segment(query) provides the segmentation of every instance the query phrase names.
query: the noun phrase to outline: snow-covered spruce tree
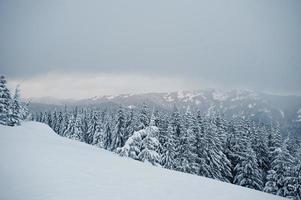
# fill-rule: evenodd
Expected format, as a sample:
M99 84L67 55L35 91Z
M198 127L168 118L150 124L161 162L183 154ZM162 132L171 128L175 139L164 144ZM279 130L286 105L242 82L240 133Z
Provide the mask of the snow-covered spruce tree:
M212 120L210 118L205 120L204 127L204 153L203 158L205 161L209 166L209 177L212 178L227 182L229 182L229 178L232 177L231 170L230 168L231 164L230 162L222 150L221 143L216 135L217 131L216 132L216 127Z
M98 145L102 146L101 143L101 127L97 112L95 111L91 111L91 118L88 123L88 127L87 134L85 136L85 142L88 144Z
M92 116L91 117L92 113L87 111L88 110L82 110L81 122L83 123L81 123L83 139L84 142L90 144L87 142L91 142L91 138L89 137L90 135L88 134L88 130L90 125Z
M160 145L158 140L157 139L158 131L159 133L158 127L154 126L149 126L141 130L134 132L134 134L128 139L123 147L119 148L118 147L116 151L120 156L130 157L137 160L150 163L153 165L160 165L161 160L161 156L158 152L159 146Z
M95 145L102 148L104 147L104 131L100 122L98 114L94 111L93 113L92 111L92 116L89 123L88 124L88 130L86 135L86 139L85 142L89 144Z
M232 170L232 165L226 154L227 144L227 140L229 136L228 129L228 122L224 119L223 119L219 113L215 112L215 113L211 118L211 123L213 123L213 128L216 136L216 140L215 142L219 153L221 166L221 180L226 182L230 182L233 178L231 168Z
M236 174L234 178L234 183L238 185L253 189L262 190L262 175L260 170L258 166L258 162L256 158L256 155L251 146L250 142L248 142L246 150L244 155L236 166L235 168Z
M188 173L196 173L197 169L196 162L195 145L194 145L196 133L197 131L196 125L196 121L192 115L192 114L188 108L184 117L185 117L185 128L183 132L184 133L180 135L180 141L178 149L179 154L178 161L179 166L177 167L179 171L185 172Z
M161 137L164 137L164 143L162 143L162 156L161 165L165 168L170 169L174 169L175 165L174 161L175 153L175 148L174 137L173 128L171 124L169 124L167 130L163 136Z
M292 167L293 159L289 152L287 148L286 142L284 142L282 146L275 149L273 153L274 157L271 163L271 168L268 172L267 178L266 179L266 183L264 189L265 192L267 192L281 196L286 196L287 194L287 186L289 186L285 184L285 178L289 176L290 176L290 171Z
M125 133L124 137L125 141L131 136L132 136L135 130L134 112L133 109L130 109L129 115L127 117L125 125Z
M139 123L137 129L138 130L140 130L148 126L149 126L150 120L148 116L148 111L149 113L148 107L146 103L143 103L142 107L139 114Z
M298 151L297 151L295 159L297 162L293 167L291 170L291 176L287 177L285 181L287 185L290 184L288 188L290 189L290 197L294 199L295 200L301 200L301 149L300 147Z
M275 170L272 169L268 171L266 178L266 182L264 187L263 190L265 192L276 195L278 190L278 186L277 184L278 178L277 174Z
M59 112L55 111L53 113L53 128L54 132L58 133L58 113Z
M159 131L158 127L154 126L150 126L146 128L145 129L145 130L147 133L146 137L142 140L141 149L142 147L142 149L138 156L138 159L144 162L147 162L152 164L153 165L160 165L161 159L161 155L158 153L159 151L160 144L157 138L158 138Z
M220 114L216 113L214 114L216 115L212 116L214 125L216 126L217 132L216 134L219 139L219 140L221 144L222 148L225 148L226 146L228 135L228 125L225 119L222 118Z
M206 159L207 157L207 153L205 150L205 144L206 146L205 139L205 125L204 116L203 118L200 112L198 112L197 117L198 133L197 131L196 138L196 142L195 140L196 148L195 150L196 154L196 162L198 167L197 170L197 174L201 176L208 177L210 177L211 176L210 171L210 166Z
M103 148L105 149L109 149L111 147L112 141L112 134L110 126L110 123L108 122L106 122L104 127L103 140Z
M25 120L31 118L29 117L33 118L30 113L28 107L30 103L31 102L23 102L25 103L21 103L21 110L20 112L21 120Z
M150 126L154 126L159 127L159 116L158 111L153 109L152 114L150 120Z
M66 124L65 117L63 115L62 111L59 111L57 118L57 124L56 128L57 126L57 132L55 133L59 133L57 134L62 135L64 132ZM66 116L66 113L65 114Z
M298 137L290 135L288 135L287 148L292 156L294 157L298 157L298 155L297 155L299 151L301 148L301 139L298 138Z
M63 134L64 136L74 140L83 141L83 138L81 126L81 122L80 118L78 114L74 115L72 114L69 119L67 127Z
M10 121L11 109L11 102L12 100L10 92L6 85L7 83L7 82L4 76L2 74L0 77L0 124L5 125L13 125L8 121Z
M18 85L15 90L15 92L14 96L12 100L11 109L10 122L9 122L12 126L16 125L20 125L20 122L22 119L21 113L22 109L20 98L20 90Z
M48 126L51 127L53 130L53 119L51 111L48 111L46 117L46 124L50 125Z
M247 135L249 135L249 130L247 125L246 127L245 121L241 119L236 119L232 121L231 121L229 129L229 136L227 141L227 145L226 154L228 159L230 160L232 168L231 171L233 179L236 175L236 172L235 167L239 164L241 159L245 156L245 148L247 145ZM233 180L232 178L230 182L234 183L234 179Z
M117 112L117 120L113 133L113 138L111 148L112 151L114 151L118 148L124 146L125 142L124 134L125 130L125 119L123 109L124 108L120 107Z
M181 163L180 140L181 137L184 133L183 121L179 112L177 108L175 106L171 118L171 124L173 128L174 141L175 147L175 154L174 156L175 170L180 170Z
M275 127L275 125L271 125L271 127L265 129L268 133L267 139L268 153L269 153L268 160L270 161L268 164L269 169L271 169L272 168L271 163L277 155L275 154L279 153L275 150L281 147L282 138L281 137L279 125L278 123Z
M282 146L283 153L287 160L287 163L289 163L285 168L283 188L278 195L284 196L289 198L293 198L297 196L297 193L295 188L298 184L298 176L299 176L301 172L299 171L295 171L301 169L297 166L300 164L301 160L296 157L293 157L288 149L289 138L287 138L284 142Z
M269 162L268 157L269 159L269 153L267 143L266 131L265 127L261 127L257 126L253 123L252 125L251 132L251 137L252 141L251 141L254 152L255 151L259 169L262 171L263 181L264 183L265 181L265 177L267 172L269 168Z

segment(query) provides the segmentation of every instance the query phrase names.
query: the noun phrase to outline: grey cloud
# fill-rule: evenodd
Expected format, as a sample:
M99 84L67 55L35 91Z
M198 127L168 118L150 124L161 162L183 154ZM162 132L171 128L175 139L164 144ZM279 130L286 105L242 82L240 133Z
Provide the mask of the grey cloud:
M66 73L73 72L106 73L155 75L177 77L193 80L197 84L206 81L217 86L240 87L275 92L301 94L301 25L301 2L297 0L284 1L278 0L214 1L180 1L176 0L158 1L124 0L108 1L35 1L0 1L0 22L1 26L0 39L0 62L1 72L14 79L37 76L49 72Z

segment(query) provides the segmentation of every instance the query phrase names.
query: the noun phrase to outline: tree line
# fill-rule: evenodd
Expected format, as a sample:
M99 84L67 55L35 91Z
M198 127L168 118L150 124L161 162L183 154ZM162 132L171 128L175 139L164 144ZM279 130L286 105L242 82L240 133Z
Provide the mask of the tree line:
M173 111L158 110L150 109L146 103L133 108L121 107L117 109L106 109L87 106L85 108L61 109L33 114L33 120L48 124L59 135L100 147L115 152L120 155L169 169L202 176L246 187L297 200L301 200L301 142L296 138L282 137L278 123L264 124L256 123L246 119L238 118L228 121L220 114L213 112L209 115L204 115L200 112L188 110L183 114L175 107Z

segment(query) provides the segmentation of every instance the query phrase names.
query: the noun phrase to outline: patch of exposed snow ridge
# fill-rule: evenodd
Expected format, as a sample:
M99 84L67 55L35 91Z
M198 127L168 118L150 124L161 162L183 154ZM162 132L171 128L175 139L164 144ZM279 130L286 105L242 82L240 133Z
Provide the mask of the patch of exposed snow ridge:
M212 94L213 99L217 101L224 101L228 99L229 97L229 95L227 94L228 93L221 90L214 90Z
M49 199L64 200L68 199L77 200L97 200L101 199L110 200L151 200L155 199L162 200L178 200L182 199L193 200L205 199L216 200L279 200L284 198L257 191L210 179L151 166L128 158L120 157L114 153L72 140L58 136L47 125L35 122L25 122L22 126L16 127L10 127L0 126L0 156L1 160L0 169L0 199L27 200L51 200Z

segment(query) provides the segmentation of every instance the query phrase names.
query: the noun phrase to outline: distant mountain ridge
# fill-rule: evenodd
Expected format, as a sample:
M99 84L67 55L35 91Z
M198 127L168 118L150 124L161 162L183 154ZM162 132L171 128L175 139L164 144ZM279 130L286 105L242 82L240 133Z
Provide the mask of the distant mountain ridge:
M79 100L75 100L67 99L61 100L53 98L32 99L33 106L31 107L35 110L35 103L44 104L49 104L59 106L68 105L68 106L91 105L96 105L100 104L104 106L108 103L113 104L111 103L122 105L129 108L132 108L140 105L144 102L154 107L170 110L175 106L179 109L184 112L188 107L194 111L198 110L205 114L210 114L210 112L218 112L228 119L239 116L268 123L270 121L278 121L284 129L289 131L294 134L301 135L301 96L290 96L274 95L246 90L230 90L206 89L205 90L183 91L164 93L127 94L116 95L94 96L95 97Z

